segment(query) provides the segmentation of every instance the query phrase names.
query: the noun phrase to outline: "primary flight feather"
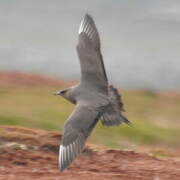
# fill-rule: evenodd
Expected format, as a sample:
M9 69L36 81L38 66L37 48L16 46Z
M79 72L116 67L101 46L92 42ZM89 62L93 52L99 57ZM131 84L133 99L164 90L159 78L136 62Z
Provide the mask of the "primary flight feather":
M65 89L57 92L56 95L61 95L72 103L77 105L74 110L66 122L64 128L64 132L61 145L59 151L59 162L60 170L62 171L67 168L82 151L86 141L88 137L98 121L99 119L104 126L111 126L118 125L124 122L128 124L130 123L122 114L123 109L123 105L121 97L116 88L111 85L109 85L105 69L101 52L99 33L98 32L93 19L89 14L86 14L81 22L78 33L79 33L77 48L81 69L81 80L79 84L70 88Z

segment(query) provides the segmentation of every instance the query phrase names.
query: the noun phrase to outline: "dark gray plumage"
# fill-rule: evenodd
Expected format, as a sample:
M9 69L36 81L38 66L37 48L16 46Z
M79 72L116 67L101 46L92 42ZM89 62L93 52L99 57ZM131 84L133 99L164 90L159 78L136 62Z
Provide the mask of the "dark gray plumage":
M81 23L79 29L79 38L77 46L77 50L80 62L81 70L81 80L79 84L70 88L65 89L57 92L56 95L61 95L72 103L76 104L76 108L70 116L65 124L63 137L59 152L59 158L60 170L62 171L67 168L76 157L80 154L83 149L86 140L90 134L94 127L100 118L103 125L108 126L118 125L124 122L126 123L130 123L121 113L123 110L123 104L120 96L116 88L108 85L108 81L104 66L103 59L101 54L100 45L100 40L99 35L94 22L90 15L86 14Z

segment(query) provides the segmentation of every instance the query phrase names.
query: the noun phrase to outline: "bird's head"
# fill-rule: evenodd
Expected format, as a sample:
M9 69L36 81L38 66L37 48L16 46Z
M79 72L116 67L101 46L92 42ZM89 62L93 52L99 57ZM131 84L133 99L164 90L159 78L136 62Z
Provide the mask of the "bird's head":
M55 92L54 95L59 95L63 97L69 101L74 104L76 103L76 101L73 94L75 94L73 92L73 88L71 87L72 88L68 88Z
M54 95L59 95L66 98L68 91L68 89L62 89L64 90L60 90L54 93Z

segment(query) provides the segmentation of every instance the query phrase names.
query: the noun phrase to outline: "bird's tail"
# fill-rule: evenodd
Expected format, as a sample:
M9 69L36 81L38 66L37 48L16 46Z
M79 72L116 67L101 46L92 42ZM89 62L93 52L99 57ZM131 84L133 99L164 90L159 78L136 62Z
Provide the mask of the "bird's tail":
M123 114L122 116L122 111L124 111L123 104L121 96L116 88L115 88L111 85L110 84L108 91L109 92L108 94L110 103L103 115L102 114L101 121L104 126L111 126L118 125L124 122L125 123L130 125L131 123Z

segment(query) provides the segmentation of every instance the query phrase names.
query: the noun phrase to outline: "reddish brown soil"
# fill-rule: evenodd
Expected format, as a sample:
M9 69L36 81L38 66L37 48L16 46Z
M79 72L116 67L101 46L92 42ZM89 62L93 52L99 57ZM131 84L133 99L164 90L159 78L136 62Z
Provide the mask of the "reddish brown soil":
M84 151L68 169L61 173L58 168L58 147L61 136L58 132L50 132L42 130L35 130L31 129L6 126L0 126L0 180L23 180L38 179L48 180L71 179L86 180L101 179L110 180L108 179L133 180L180 180L180 160L173 158L159 159L143 153L137 153L133 151L109 150L94 150L92 146L87 146Z
M4 87L19 86L23 86L27 87L36 86L42 87L43 86L66 86L74 84L76 82L70 81L66 81L53 78L47 77L42 75L26 73L18 72L0 72L0 86Z
M0 71L0 87L35 87L50 86L70 86L77 83L76 81L65 80L53 78L47 76L36 74L27 73L15 71L7 72L9 71ZM158 96L174 98L180 98L180 90L175 90L173 91L165 91L156 93ZM137 90L140 91L142 90Z

